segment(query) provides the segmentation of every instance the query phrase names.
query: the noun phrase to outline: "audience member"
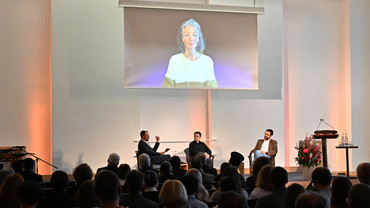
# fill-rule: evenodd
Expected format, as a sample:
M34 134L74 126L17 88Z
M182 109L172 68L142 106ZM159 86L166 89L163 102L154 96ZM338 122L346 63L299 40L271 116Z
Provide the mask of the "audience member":
M105 170L109 170L117 174L118 176L118 165L120 160L120 156L116 153L111 153L108 158L107 160L107 164L108 163L106 167L98 168L96 173L98 173L100 171Z
M308 192L300 195L298 197L295 204L295 208L329 208L327 205L325 198L321 195L315 192Z
M75 207L75 202L74 197L66 192L67 187L69 182L68 176L65 172L61 170L57 170L52 174L51 179L51 183L53 190L53 192L48 196L40 202L40 207L44 207L47 208L51 207L60 208L71 208Z
M202 168L202 166L203 166L200 158L198 157L193 157L191 160L191 167L198 170L201 174L202 176L203 186L205 186L207 188L211 188L212 184L214 181L215 176L211 174L205 173Z
M284 208L285 204L285 196L286 190L285 186L288 181L288 176L287 171L283 168L278 166L273 168L270 172L270 179L272 184L274 188L272 193L258 199L256 206L258 208L268 208L272 207L277 208Z
M35 208L39 203L43 193L40 184L37 183L33 181L26 181L19 187L18 191L18 195L22 206L20 207L25 208Z
M232 165L228 162L223 162L220 167L220 174L217 175L214 180L217 182L217 181L221 181L224 172L227 167L231 166Z
M175 178L174 177L174 176L172 172L172 167L170 163L166 161L165 161L160 165L159 178L159 183L163 183L167 180Z
M21 175L17 173L11 175L6 178L1 188L0 193L0 207L3 208L19 208L21 207L21 203L17 193L18 193L19 188L22 184L24 181Z
M198 189L195 193L195 198L206 203L209 202L209 192L204 188L203 183L203 179L201 174L200 171L194 168L192 168L188 170L185 175L189 174L193 174L197 179L198 183L199 184Z
M357 175L358 178L360 182L365 184L370 185L370 163L368 163L364 162L364 163L359 164L356 169Z
M350 180L348 178L344 177L335 177L332 182L332 189L331 204L331 208L348 208L348 205L347 200L349 192L352 186L352 184Z
M131 168L128 164L124 163L126 164L121 164L118 169L118 175L120 180L120 184L123 186L125 182L125 177L127 173L131 170Z
M311 178L315 189L318 193L324 197L327 203L327 207L330 207L331 199L331 192L330 187L332 175L329 169L325 167L316 167L313 171L311 175Z
M78 207L79 208L91 208L98 207L98 200L95 193L95 184L93 180L85 180L80 186L75 196L76 203Z
M175 155L176 156L171 157L170 161L171 167L172 165L173 174L176 178L180 178L184 176L186 172L187 171L180 168L181 164L181 160L179 156Z
M80 186L83 182L87 180L91 180L93 176L93 174L92 170L88 164L84 163L83 163L79 165L73 170L73 177L76 183L76 185L70 193L73 195L75 195L77 192Z
M249 176L246 180L245 188L249 189L251 192L256 186L256 182L259 171L261 170L263 166L268 165L272 165L271 161L269 158L265 157L258 157L254 162L252 166L252 172L251 176Z
M254 188L249 197L249 199L257 199L272 193L273 187L270 180L270 171L272 170L273 166L269 165L265 165L259 172L257 177L256 188Z
M163 208L184 208L186 207L188 202L188 198L185 187L184 186L180 181L176 180L167 180L163 185L160 192L159 197L160 203Z
M361 184L357 184L353 185L349 193L349 208L369 208L370 204L370 186L364 183L359 183Z
M144 197L149 199L157 203L159 203L159 191L157 190L158 186L158 178L159 178L156 172L151 170L147 170L144 174L145 182L145 188L143 194Z
M144 175L141 171L135 170L131 170L131 171L127 173L126 178L125 186L126 186L128 193L127 195L122 195L120 199L120 205L127 206L131 208L157 208L158 204L142 196L142 190L144 186Z
M14 170L11 168L8 169L8 168L4 169L1 169L0 172L0 189L1 191L1 187L4 182L8 176L12 175L13 173L14 175Z
M286 191L285 202L285 208L295 208L295 204L298 197L302 194L306 192L306 189L301 185L297 183L293 183L288 187Z
M35 173L35 161L31 158L27 158L23 160L22 165L22 170L21 174L23 178L25 181L30 180L34 181L38 183L44 182L40 174Z
M143 173L148 170L153 170L153 167L152 169L150 158L148 154L144 153L143 153L139 156L138 161L139 165L138 163L139 170Z
M207 204L197 199L196 200L195 193L198 189L199 184L196 177L192 174L188 174L183 177L182 180L183 185L185 186L188 197L188 208L208 208Z
M202 168L205 174L206 173L211 174L215 176L217 175L217 170L214 168L207 166L206 162L207 160L206 155L203 153L201 152L197 154L197 157L199 157L202 163Z
M238 170L239 169L241 164L244 160L244 156L238 152L231 152L229 162L234 168ZM244 176L240 175L241 182L244 182L245 180Z
M248 205L244 197L237 193L232 191L227 192L221 194L220 200L218 204L218 208L248 208Z
M95 192L98 199L100 203L100 208L122 208L124 207L118 205L119 203L119 197L121 193L119 179L117 175L111 171L107 170L104 170L96 174L95 181Z

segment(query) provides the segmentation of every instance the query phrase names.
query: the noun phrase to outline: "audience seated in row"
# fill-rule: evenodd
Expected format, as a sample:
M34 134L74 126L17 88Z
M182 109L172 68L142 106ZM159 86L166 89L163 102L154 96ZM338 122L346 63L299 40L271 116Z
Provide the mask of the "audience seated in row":
M252 168L253 170L251 176L250 176L247 178L246 179L245 188L249 189L251 191L256 187L256 183L258 174L261 169L266 165L272 165L271 161L269 158L265 157L258 157L254 162Z
M125 208L121 206L119 206L119 200L121 193L120 184L118 176L113 172L108 170L104 170L102 171L97 173L96 177L95 178L95 192L99 202L100 206L100 208Z
M145 188L143 192L143 196L157 203L159 203L159 198L158 183L159 178L157 174L157 173L151 170L147 170L144 174Z
M295 208L295 204L298 197L302 194L306 192L306 190L302 185L295 183L294 183L287 187L285 198L285 208Z
M209 193L205 188L203 185L203 181L201 173L197 169L193 168L187 171L185 175L190 174L194 175L197 179L198 183L199 184L198 189L195 193L195 195L196 199L197 199L204 202L208 202L209 200Z
M315 189L321 196L323 196L326 201L327 205L327 207L330 207L331 197L331 193L330 186L332 177L331 173L329 169L325 167L316 167L313 171L311 175L312 182Z
M87 208L98 207L99 203L95 193L95 182L92 180L85 180L80 186L75 196L76 204L78 207L79 208Z
M192 174L188 174L184 176L181 181L185 187L187 193L188 199L188 207L191 208L208 208L208 205L201 201L197 199L196 200L195 194L198 189L199 185L197 178Z
M25 181L30 180L34 181L38 183L44 182L40 174L35 173L35 161L31 158L27 158L23 160L22 165L22 170L21 174L23 178Z
M105 170L109 170L117 174L118 176L118 165L120 160L120 156L116 153L111 153L108 158L107 161L107 166L99 168L98 168L96 173L98 173L100 171Z
M331 208L347 208L348 206L347 200L348 198L349 192L352 186L352 184L350 180L346 177L342 177L338 176L333 179L332 184L331 191L332 189L331 202Z
M188 198L186 190L184 186L180 181L176 180L168 180L163 184L159 197L160 203L163 207L164 208L183 208L187 207L188 202Z
M365 184L370 185L370 163L361 163L357 166L356 170L357 176L360 182Z
M75 195L77 192L82 183L88 180L91 180L93 176L93 174L92 170L88 164L84 163L83 163L79 165L73 170L73 177L76 183L76 184L75 188L74 186L70 194Z
M181 164L181 160L180 157L179 157L175 155L176 156L171 157L170 162L170 163L172 167L173 175L178 178L183 177L185 174L186 172L187 171L180 168Z
M272 170L273 166L269 165L265 165L259 172L257 177L256 188L254 188L249 197L249 199L257 199L272 193L273 187L273 186L270 180L270 171Z

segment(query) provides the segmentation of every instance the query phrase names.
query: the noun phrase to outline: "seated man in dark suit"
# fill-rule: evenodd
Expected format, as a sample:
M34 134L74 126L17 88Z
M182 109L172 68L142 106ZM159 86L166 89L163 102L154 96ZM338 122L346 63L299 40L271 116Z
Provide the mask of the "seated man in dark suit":
M100 171L105 170L109 170L117 174L118 176L118 165L120 160L120 156L116 153L111 153L108 158L107 161L108 163L106 167L102 167L97 169L97 174Z
M202 153L207 153L209 156L210 157L212 156L212 152L211 151L206 144L200 141L201 137L201 132L198 131L194 133L194 141L192 141L189 145L189 152L191 157L193 157L197 156L197 154L201 152Z
M165 155L166 151L161 152L157 152L157 150L160 144L159 142L160 138L159 136L156 136L156 142L154 147L152 149L148 143L150 137L148 131L143 130L143 131L140 132L140 135L141 139L138 144L138 155L145 153L149 155L151 160L152 164L160 164L164 161L169 161L170 159L170 155Z
M41 175L35 173L35 161L31 158L28 158L24 159L22 164L23 170L21 173L22 176L24 180L29 180L34 181L39 183L43 182L42 177Z
M265 131L264 138L265 139L259 139L256 144L255 148L251 151L250 155L254 153L254 160L262 156L270 158L272 162L272 165L275 166L275 157L277 153L277 141L270 138L273 136L273 131L272 129L268 129Z

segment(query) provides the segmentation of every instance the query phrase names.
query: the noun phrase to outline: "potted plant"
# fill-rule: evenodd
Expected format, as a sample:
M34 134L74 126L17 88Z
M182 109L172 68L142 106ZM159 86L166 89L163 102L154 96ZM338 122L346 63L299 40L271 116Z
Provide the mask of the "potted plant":
M320 144L316 142L312 135L311 134L309 138L306 133L306 137L304 140L300 140L298 145L294 148L298 150L298 154L296 158L295 159L300 166L301 166L304 179L310 179L313 168L319 165L321 161L321 151Z

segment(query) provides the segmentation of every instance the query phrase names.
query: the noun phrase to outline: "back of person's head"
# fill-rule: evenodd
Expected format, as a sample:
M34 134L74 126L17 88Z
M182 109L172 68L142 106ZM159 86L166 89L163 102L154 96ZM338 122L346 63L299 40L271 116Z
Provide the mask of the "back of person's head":
M7 177L13 174L14 174L14 170L11 168L3 168L5 169L1 169L0 172L0 190L2 185L3 184Z
M185 187L186 189L187 194L190 195L194 194L198 189L199 184L195 175L191 174L188 174L184 176L181 181Z
M237 193L232 191L228 191L230 192L225 192L221 194L220 199L218 204L218 208L246 208L248 207L245 199L244 198L244 197Z
M220 167L220 174L223 175L226 168L231 166L232 165L228 162L223 162Z
M111 166L112 165L118 166L120 160L120 156L116 153L111 153L108 158L108 162Z
M139 164L139 168L150 167L151 165L151 163L149 155L145 153L144 153L140 154L140 155L138 159Z
M244 157L241 153L237 152L233 151L235 152L231 152L230 155L229 163L233 166L235 166L239 167L242 161L244 161Z
M239 192L241 191L241 182L240 177L238 171L235 167L231 166L229 167L227 167L224 172L223 176L221 180L221 182L223 178L227 177L231 177L233 180L236 186L236 191Z
M25 170L34 171L35 165L35 161L31 158L27 158L23 160L22 165L23 169Z
M18 190L18 195L22 205L36 206L39 202L41 199L43 193L42 189L40 185L33 181L26 181L22 184L21 184Z
M199 184L201 185L204 183L202 183L203 181L202 176L199 170L194 168L192 168L188 170L185 175L192 174L197 178Z
M332 175L329 169L325 167L316 167L313 171L311 175L311 178L314 183L319 183L324 186L329 186L331 182Z
M68 185L69 181L68 176L65 171L60 170L58 170L54 172L51 177L51 184L54 190L57 191L66 191L66 189Z
M175 155L176 156L172 156L170 160L170 163L173 168L180 168L181 162L181 160L179 156Z
M271 184L270 177L270 173L273 168L273 166L269 165L265 165L259 172L257 177L256 186L257 187L262 189L266 191L272 191L273 189L272 182Z
M306 192L306 189L301 185L296 183L292 183L287 189L285 195L285 208L295 208L295 204L297 199L299 196L300 195Z
M200 158L198 157L193 157L191 160L191 168L194 168L199 170L202 169L202 163Z
M285 187L285 186L288 181L288 175L287 171L283 168L279 166L275 167L270 171L270 178L271 182L275 189L278 188Z
M108 170L99 171L95 178L95 192L97 196L97 197L101 203L110 203L115 201L119 198L120 194L120 182L118 176L113 172Z
M369 208L370 202L370 186L366 184L362 183L358 184L353 185L349 193L349 207L352 208Z
M80 186L77 192L75 197L77 205L80 208L88 208L97 207L98 205L98 199L96 198L95 189L95 184L93 180L85 180Z
M20 200L17 193L19 188L24 181L21 175L17 173L16 173L7 177L4 182L0 190L0 207L20 207Z
M348 197L349 192L352 186L352 184L350 180L346 177L342 177L338 176L334 178L332 182L332 190L331 205L336 205L340 206L341 205L345 206L347 204L346 200Z
M93 173L91 168L88 164L84 163L82 163L75 168L73 172L73 176L77 184L81 184L85 181L87 180L91 180L93 176Z
M125 182L126 180L125 185L129 193L136 194L140 192L141 192L142 189L144 184L144 175L141 171L135 170L130 170L126 175Z
M361 163L357 166L356 170L357 176L360 182L363 183L370 185L370 163L367 163L363 162L365 163Z
M165 161L161 163L160 168L160 175L171 175L172 173L172 167L170 163L166 161Z
M152 187L157 187L158 183L158 175L155 171L151 170L147 170L147 172L146 170L144 174L145 180L145 184L147 188Z
M272 165L271 159L267 157L261 157L257 158L254 162L252 166L253 172L252 171L252 176L257 177L258 174L262 167L266 165Z
M230 191L239 192L239 188L236 181L235 180L235 179L229 176L226 176L225 178L224 176L220 182L220 188L222 192L226 192Z
M126 174L131 170L130 166L129 165L125 163L126 164L121 164L118 169L118 175L120 179L125 179Z
M319 194L315 192L306 192L308 193L304 193L299 196L298 196L297 200L295 204L295 208L327 208L327 206L325 198Z
M206 158L207 160L205 153L199 152L197 155L197 157L199 157L202 163L202 165L205 165L206 163Z
M188 198L186 190L184 186L180 181L176 180L167 180L163 185L160 192L159 196L159 200L161 205L167 208L182 208L186 207L188 202Z

